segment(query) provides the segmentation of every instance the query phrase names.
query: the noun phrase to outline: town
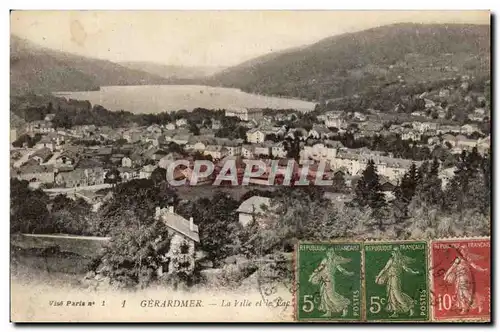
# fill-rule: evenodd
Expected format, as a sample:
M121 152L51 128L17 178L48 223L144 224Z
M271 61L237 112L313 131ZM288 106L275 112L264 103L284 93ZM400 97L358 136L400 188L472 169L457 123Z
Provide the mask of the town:
M344 103L347 109L338 109L335 103L325 103L308 112L254 108L230 108L223 110L194 109L156 114L138 114L111 111L88 102L59 97L30 95L12 98L11 103L11 229L16 235L18 244L66 251L93 258L99 252L97 263L79 264L87 284L117 283L124 287L147 284L158 278L174 285L191 285L202 281L211 285L237 285L257 272L256 262L272 262L275 278L286 280L291 272L287 257L296 239L327 239L349 236L353 238L451 236L469 232L485 233L489 226L490 102L483 92L489 90L489 80L470 90L469 77L463 76L447 82L441 88L413 95L387 110L352 107L350 100ZM233 178L219 178L228 162L234 165ZM167 182L169 168L180 187ZM313 185L318 177L329 181L327 186ZM141 270L129 269L139 259L144 264ZM452 106L459 96L462 107L458 113ZM154 253L152 260L144 261L141 252ZM264 165L258 173L252 168L255 164ZM22 208L30 200L31 210ZM256 176L245 178L249 170ZM136 254L120 256L131 250Z
M52 193L73 193L110 187L112 183L148 178L159 168L166 170L173 161L187 158L193 162L201 159L214 161L215 165L222 165L228 159L240 160L263 160L270 166L271 160L282 160L286 167L286 158L293 158L299 163L312 162L308 175L314 177L319 161L327 162L332 176L341 176L348 188L353 188L370 160L374 161L383 186L389 193L396 187L413 162L418 166L425 160L440 159L439 175L444 189L454 173L456 156L465 151L471 152L474 148L481 155L487 154L490 148L489 120L490 116L484 96L464 93L472 105L478 105L467 116L466 121L453 121L446 107L442 107L450 93L449 89L441 89L434 101L424 95L418 96L424 105L421 111L393 115L373 109L362 112L347 112L343 110L323 111L315 110L306 114L290 111L279 111L256 109L231 109L216 112L200 110L194 114L179 112L170 115L171 121L143 126L122 127L100 126L94 124L58 127L65 108L92 108L88 102L60 100L41 106L50 109L59 108L59 114L42 112L43 119L27 122L11 129L11 177L30 182L30 187L41 188ZM175 179L190 178L193 170L192 162L190 167L182 166L175 169ZM252 178L250 184L265 184L270 172L270 168L258 178ZM216 173L211 177L197 179L197 185L211 185ZM243 173L245 165L241 161L238 165L238 174ZM383 144L384 140L395 144Z

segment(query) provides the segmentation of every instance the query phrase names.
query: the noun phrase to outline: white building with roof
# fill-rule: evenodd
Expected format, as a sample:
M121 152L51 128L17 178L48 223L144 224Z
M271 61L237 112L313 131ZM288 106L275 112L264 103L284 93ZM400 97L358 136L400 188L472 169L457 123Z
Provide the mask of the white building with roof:
M195 245L200 242L198 225L195 225L192 217L188 220L174 212L174 206L169 206L165 208L156 207L155 215L155 219L162 221L168 229L169 236L171 236L169 250L162 258L164 265L161 266L158 272L159 275L183 272L190 274L194 271L195 263Z
M232 116L237 117L241 120L244 121L258 120L262 118L263 116L263 110L259 108L235 108L231 109L227 109L225 112L225 116L230 117Z

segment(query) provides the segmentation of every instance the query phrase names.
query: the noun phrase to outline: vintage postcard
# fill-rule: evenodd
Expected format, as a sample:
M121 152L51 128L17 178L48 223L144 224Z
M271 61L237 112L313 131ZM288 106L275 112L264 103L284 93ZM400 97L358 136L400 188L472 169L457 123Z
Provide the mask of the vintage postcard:
M96 11L10 11L10 318L12 322L202 322L393 323L487 322L491 320L491 113L491 30L490 11Z

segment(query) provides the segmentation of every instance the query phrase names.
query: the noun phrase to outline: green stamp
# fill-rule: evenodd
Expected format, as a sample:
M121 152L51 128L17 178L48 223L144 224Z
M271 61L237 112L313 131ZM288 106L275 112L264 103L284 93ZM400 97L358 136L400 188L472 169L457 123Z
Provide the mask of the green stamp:
M348 321L358 321L362 320L361 307L361 243L300 243L297 248L296 259L296 291L295 295L296 315L297 320L308 321L316 320L321 321L333 320Z
M366 317L367 321L429 321L429 293L427 273L427 242L409 242L385 242L374 244L365 244L363 248L365 261L365 295Z

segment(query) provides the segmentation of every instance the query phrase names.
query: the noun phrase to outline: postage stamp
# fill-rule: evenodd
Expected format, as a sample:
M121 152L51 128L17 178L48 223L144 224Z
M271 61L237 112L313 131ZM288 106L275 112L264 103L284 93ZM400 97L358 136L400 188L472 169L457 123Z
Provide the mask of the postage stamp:
M491 287L490 283L491 279L490 238L475 238L473 239L455 239L435 240L431 241L431 281L432 313L434 321L490 320Z
M365 244L363 250L365 261L365 295L366 321L429 321L429 294L427 272L427 243L422 241L406 241L404 242L385 242Z
M300 243L296 250L296 290L295 295L296 317L298 321L362 321L361 294L361 274L362 267L361 244L353 241L348 243Z

